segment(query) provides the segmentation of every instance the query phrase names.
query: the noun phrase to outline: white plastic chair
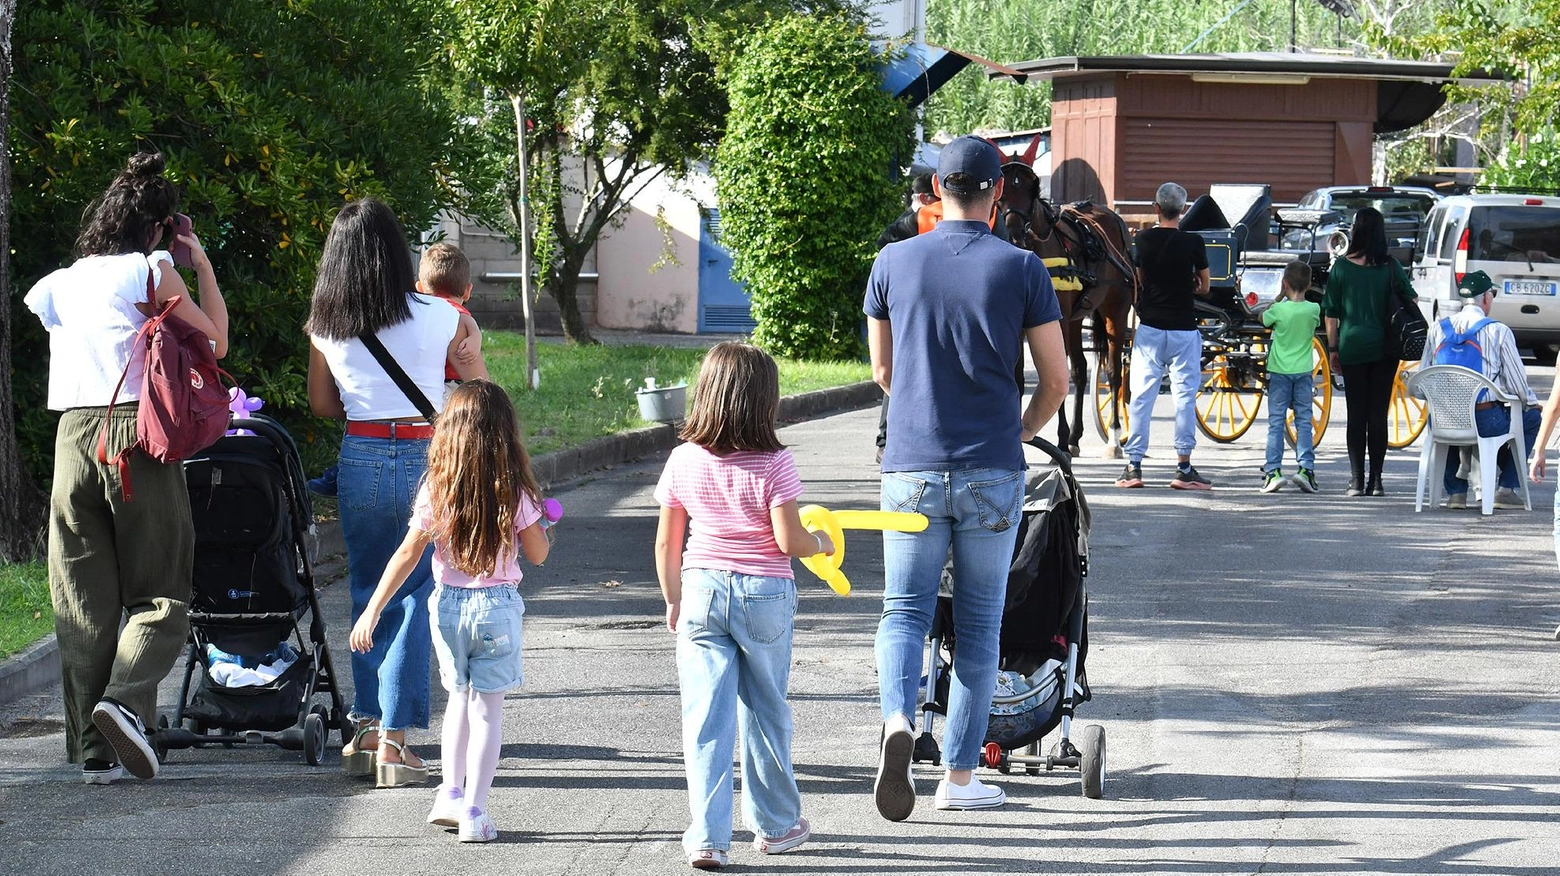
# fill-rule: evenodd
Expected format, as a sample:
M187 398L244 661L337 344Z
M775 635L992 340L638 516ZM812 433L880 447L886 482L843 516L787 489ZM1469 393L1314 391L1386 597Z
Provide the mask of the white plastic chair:
M1483 515L1493 515L1497 479L1497 459L1500 448L1509 444L1519 476L1522 497L1527 510L1533 510L1526 476L1526 459L1521 400L1506 395L1482 373L1456 365L1435 365L1420 369L1409 377L1407 388L1411 394L1426 401L1429 415L1420 461L1415 510L1423 511L1427 484L1430 506L1435 507L1441 494L1448 451L1452 447L1474 447L1479 461L1479 483ZM1478 435L1474 413L1481 391L1486 391L1485 400L1507 404L1512 411L1510 430L1504 434L1487 437Z

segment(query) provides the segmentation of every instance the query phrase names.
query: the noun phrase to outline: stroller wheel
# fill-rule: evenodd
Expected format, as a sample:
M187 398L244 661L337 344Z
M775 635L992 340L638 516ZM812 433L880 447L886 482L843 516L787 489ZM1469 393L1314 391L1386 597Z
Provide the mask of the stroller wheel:
M158 762L167 763L169 748L162 740L162 734L158 732L151 735L151 740ZM157 719L156 726L158 731L163 731L169 729L169 722L166 716L160 714Z
M320 764L324 757L327 733L324 721L320 713L312 710L306 717L304 722L303 733L304 752L306 763L311 766L316 766Z
M1103 795L1103 787L1106 765L1106 745L1104 728L1099 725L1086 725L1078 736L1082 791L1084 796L1091 799L1101 799Z

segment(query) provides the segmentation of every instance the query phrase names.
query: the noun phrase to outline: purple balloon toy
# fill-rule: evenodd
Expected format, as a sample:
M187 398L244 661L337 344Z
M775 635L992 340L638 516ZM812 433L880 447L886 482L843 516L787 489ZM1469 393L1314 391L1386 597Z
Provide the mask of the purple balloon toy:
M554 525L563 516L563 510L560 502L554 498L545 498L542 508L543 514L542 524L544 529Z
M229 408L235 419L246 419L249 414L258 410L263 406L263 401L258 397L250 397L240 388L235 386L229 390L230 403ZM227 431L226 435L253 435L249 430L238 429Z

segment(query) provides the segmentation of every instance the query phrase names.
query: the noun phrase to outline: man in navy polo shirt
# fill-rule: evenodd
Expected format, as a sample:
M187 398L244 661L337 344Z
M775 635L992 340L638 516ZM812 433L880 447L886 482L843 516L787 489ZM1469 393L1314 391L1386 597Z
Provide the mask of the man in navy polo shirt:
M882 248L873 266L864 304L875 381L893 398L882 468L882 509L925 514L930 525L920 534L885 532L885 596L876 645L884 734L874 794L879 813L894 822L909 817L915 801L911 764L923 648L932 622L941 570L951 546L956 584L953 597L958 656L953 669L944 745L947 773L935 792L938 809L975 809L1002 805L1005 793L972 777L984 740L997 667L1001 616L1022 503L1025 463L1022 445L1056 413L1068 386L1058 303L1046 269L1037 257L992 235L986 221L1001 190L1001 159L995 147L979 137L960 137L943 149L933 186L943 202L944 219L934 230ZM1040 379L1038 388L1025 407L1014 374L1026 342Z

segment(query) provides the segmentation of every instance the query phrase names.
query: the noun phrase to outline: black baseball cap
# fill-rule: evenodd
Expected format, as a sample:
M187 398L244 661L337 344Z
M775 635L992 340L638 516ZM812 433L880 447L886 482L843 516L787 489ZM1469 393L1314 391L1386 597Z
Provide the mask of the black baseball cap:
M938 182L945 191L966 195L978 194L994 187L1001 178L1001 157L996 147L983 138L967 135L957 138L942 148L939 158L937 173ZM949 176L961 173L968 178L959 184L949 184Z

